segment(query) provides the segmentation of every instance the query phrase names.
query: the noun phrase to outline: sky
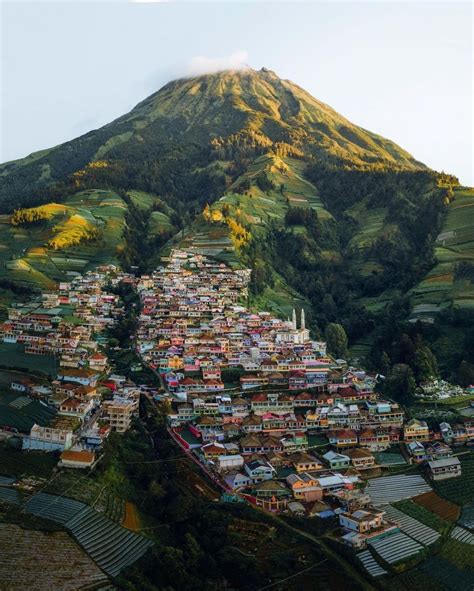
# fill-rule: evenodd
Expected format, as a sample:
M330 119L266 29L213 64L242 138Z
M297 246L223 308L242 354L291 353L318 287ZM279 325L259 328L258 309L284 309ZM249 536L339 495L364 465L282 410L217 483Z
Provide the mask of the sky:
M390 2L382 0L362 2L269 2L262 0L203 2L194 1L62 0L57 2L0 0L1 40L0 162L11 160L73 138L105 124L124 113L168 81L181 76L245 65L258 69L263 66L296 83L358 125L393 140L430 167L456 174L464 185L474 185L473 156L473 10L471 2Z

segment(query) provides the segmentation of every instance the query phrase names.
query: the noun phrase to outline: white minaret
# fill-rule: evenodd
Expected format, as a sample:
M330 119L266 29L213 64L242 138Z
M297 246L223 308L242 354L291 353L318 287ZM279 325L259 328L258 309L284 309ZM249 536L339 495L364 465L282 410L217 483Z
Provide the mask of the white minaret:
M301 330L305 330L305 312L303 307L301 310Z
M292 329L295 330L297 329L296 312L294 308L293 307L292 316Z

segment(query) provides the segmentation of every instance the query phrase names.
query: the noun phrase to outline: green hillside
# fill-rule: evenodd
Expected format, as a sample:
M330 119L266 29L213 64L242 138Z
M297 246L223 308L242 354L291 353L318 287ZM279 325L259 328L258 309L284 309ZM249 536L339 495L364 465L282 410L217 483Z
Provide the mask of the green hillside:
M413 306L412 317L423 319L434 318L440 311L452 308L474 310L474 190L460 186L454 190L454 198L449 205L442 229L436 239L434 255L436 263L423 279L413 289L411 293Z
M356 126L299 87L266 69L223 72L173 81L111 123L64 144L0 166L0 279L48 288L73 271L83 271L103 262L119 263L126 268L145 272L157 264L159 256L178 243L233 265L252 268L249 304L287 315L294 306L304 306L314 335L322 335L329 322L341 323L347 332L355 355L368 357L367 362L377 368L403 361L398 344L405 335L417 345L424 340L435 344L440 356L456 368L464 359L447 354L464 344L466 318L458 315L474 313L472 257L472 191L458 187L457 178L432 171L391 141ZM11 297L11 285L0 283L0 289L8 292L4 299ZM428 326L435 319L441 335ZM13 214L17 208L28 213Z

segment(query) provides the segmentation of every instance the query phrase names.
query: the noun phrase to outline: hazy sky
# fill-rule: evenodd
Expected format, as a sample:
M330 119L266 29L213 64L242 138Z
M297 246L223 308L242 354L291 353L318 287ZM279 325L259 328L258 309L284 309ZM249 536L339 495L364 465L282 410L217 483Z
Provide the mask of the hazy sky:
M246 63L257 69L264 66L302 86L355 123L395 141L427 165L457 174L464 184L474 184L473 162L472 9L471 2L335 2L161 2L95 1L27 2L6 0L1 5L2 43L1 66L1 140L0 161L13 159L72 138L104 124L123 113L171 79L186 74Z

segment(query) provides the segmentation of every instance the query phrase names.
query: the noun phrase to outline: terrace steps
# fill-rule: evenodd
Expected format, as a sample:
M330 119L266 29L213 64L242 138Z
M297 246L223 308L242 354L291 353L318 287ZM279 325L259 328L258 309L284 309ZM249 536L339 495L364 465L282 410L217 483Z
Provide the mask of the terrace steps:
M402 532L395 532L384 537L368 541L368 543L380 558L390 565L395 564L403 560L410 558L423 550L423 546L406 534Z
M387 571L381 567L372 555L370 550L365 550L357 554L357 557L361 562L369 574L373 577L378 577L387 574Z
M426 546L430 545L437 541L441 536L438 532L392 506L385 507L386 515L389 519L399 523L401 531L407 534L418 542Z
M451 532L450 537L460 542L471 545L474 545L474 534L463 528L456 525Z
M370 480L368 486L367 491L371 498L373 504L377 506L384 505L401 500L413 497L432 490L429 484L425 481L423 477L419 475L394 475Z

